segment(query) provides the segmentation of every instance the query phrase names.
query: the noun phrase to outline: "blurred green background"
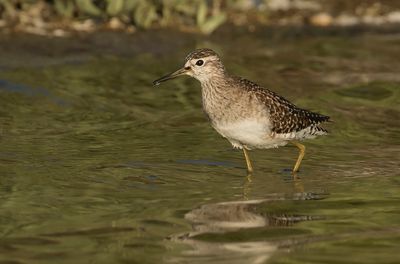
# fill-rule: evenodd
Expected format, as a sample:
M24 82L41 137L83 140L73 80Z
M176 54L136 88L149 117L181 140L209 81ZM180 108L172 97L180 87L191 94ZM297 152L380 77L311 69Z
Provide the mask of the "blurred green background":
M243 26L257 24L308 24L320 26L327 26L331 25L344 26L359 24L366 24L377 25L400 22L400 2L393 0L383 0L379 1L369 0L338 0L334 1L326 0L189 0L35 0L0 0L0 26L38 34L63 35L61 29L81 31L90 31L96 28L104 28L122 30L130 32L140 29L167 27L172 27L188 31L198 31L205 34L209 34L225 23ZM54 33L54 29L60 29Z

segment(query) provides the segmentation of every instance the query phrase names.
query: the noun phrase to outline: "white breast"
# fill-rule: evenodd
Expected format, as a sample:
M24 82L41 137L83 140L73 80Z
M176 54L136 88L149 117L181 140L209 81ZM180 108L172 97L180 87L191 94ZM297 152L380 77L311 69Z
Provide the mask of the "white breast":
M228 139L235 148L241 148L245 147L246 149L263 148L269 148L278 147L286 144L287 140L276 138L271 137L271 126L268 120L245 119L243 120L238 120L234 122L219 124L213 124L213 127L224 137Z

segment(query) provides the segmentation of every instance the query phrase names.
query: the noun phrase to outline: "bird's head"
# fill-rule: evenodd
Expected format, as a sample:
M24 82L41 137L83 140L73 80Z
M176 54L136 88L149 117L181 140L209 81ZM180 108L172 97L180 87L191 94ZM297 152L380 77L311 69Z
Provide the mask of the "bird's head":
M201 82L206 81L216 76L225 74L225 69L217 53L212 50L207 48L199 49L194 51L187 55L184 66L176 71L166 75L158 79L153 82L154 85L158 85L162 82L182 75L186 75L191 76L197 79Z

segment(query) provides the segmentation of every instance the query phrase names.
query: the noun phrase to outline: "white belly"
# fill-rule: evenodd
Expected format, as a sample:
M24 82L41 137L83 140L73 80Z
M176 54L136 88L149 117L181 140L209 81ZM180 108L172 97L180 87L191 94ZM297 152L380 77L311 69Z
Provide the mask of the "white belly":
M230 123L218 124L213 124L213 127L224 137L228 139L235 148L241 148L245 147L246 149L265 148L272 148L282 146L287 144L287 140L280 138L271 137L271 132L270 123L265 120L261 122L253 119L247 119Z

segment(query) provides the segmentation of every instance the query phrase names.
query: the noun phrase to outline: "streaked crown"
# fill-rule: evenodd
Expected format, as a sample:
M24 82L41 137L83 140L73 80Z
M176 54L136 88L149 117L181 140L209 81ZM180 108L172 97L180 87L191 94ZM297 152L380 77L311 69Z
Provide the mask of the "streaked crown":
M219 60L219 58L218 54L214 51L208 48L200 48L202 49L197 49L193 51L186 56L185 61L189 61L193 59L198 59L213 56L217 57Z

